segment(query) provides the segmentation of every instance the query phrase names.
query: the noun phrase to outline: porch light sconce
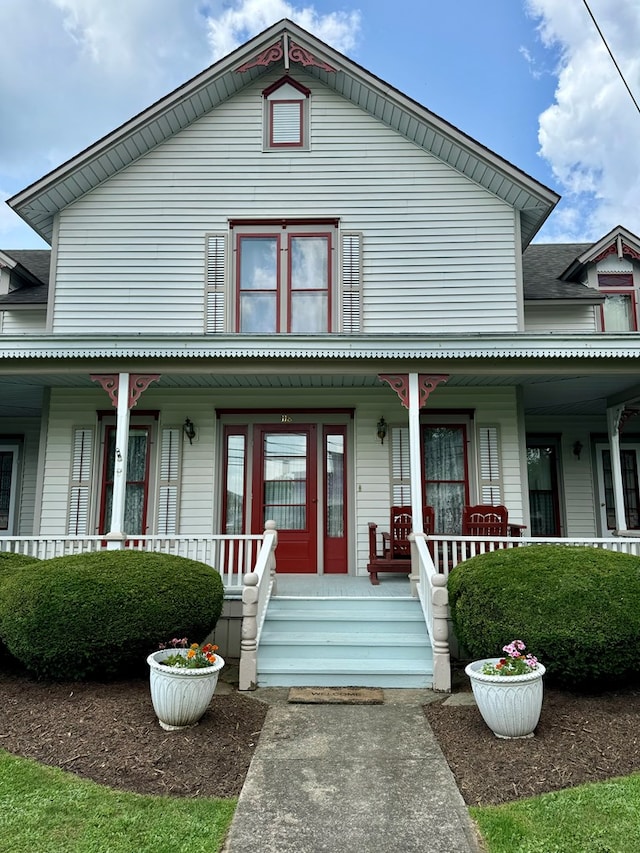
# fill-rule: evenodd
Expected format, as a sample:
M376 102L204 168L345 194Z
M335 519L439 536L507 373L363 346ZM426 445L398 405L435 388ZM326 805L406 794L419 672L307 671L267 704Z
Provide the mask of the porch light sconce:
M384 444L384 440L387 435L388 430L388 426L384 418L385 417L381 417L377 424L377 436L381 444Z
M578 440L574 442L573 449L573 453L577 460L580 460L581 453L583 449L583 447L582 443Z
M193 422L187 417L183 425L183 431L185 435L189 439L189 443L191 444L196 435L196 431Z

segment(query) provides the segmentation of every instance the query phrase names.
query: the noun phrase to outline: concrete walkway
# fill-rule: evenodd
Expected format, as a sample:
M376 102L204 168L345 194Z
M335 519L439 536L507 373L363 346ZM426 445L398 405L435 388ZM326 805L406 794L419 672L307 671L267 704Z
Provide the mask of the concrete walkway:
M384 691L384 705L361 705L287 704L287 691L265 690L254 693L257 698L268 698L270 706L224 849L225 853L431 853L478 853L472 822L451 773L421 710L430 691Z

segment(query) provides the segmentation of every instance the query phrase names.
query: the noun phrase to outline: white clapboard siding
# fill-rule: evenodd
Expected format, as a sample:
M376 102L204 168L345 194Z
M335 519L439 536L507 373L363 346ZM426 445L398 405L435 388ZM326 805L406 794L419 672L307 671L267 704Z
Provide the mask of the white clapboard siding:
M477 431L479 475L479 495L480 503L490 505L499 505L503 503L502 494L503 494L501 474L502 467L500 455L499 426L483 425L478 425Z
M160 535L170 535L178 533L178 509L181 461L182 428L165 428L161 430L160 467L157 507L156 532Z
M72 454L69 490L67 533L71 535L85 535L89 533L89 517L91 494L94 432L92 428L78 427L73 429L72 438Z
M206 238L206 281L205 304L205 333L220 333L225 331L226 248L227 244L226 234L208 234Z
M596 330L596 316L597 306L589 305L566 305L542 306L526 304L524 315L525 331L534 333L547 332L584 332L588 333Z
M227 234L229 219L337 217L343 232L362 232L367 255L362 287L361 332L376 334L398 329L421 332L506 332L518 330L514 209L312 78L304 78L313 91L310 103L311 143L310 151L263 150L262 90L277 79L276 72L266 75L78 200L60 214L53 327L56 333L107 331L200 334L219 314L206 315L202 274L206 263L205 234ZM228 268L224 278L229 289L234 277Z
M29 334L46 331L46 309L41 310L17 311L6 311L0 312L0 334L10 335Z

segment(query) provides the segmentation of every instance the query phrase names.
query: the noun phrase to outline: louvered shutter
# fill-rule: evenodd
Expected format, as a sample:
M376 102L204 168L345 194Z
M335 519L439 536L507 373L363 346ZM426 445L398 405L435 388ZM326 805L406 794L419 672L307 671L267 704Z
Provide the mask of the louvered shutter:
M411 501L410 476L409 427L392 427L390 431L391 435L392 477L392 505L409 505Z
M158 495L158 504L156 528L158 535L175 535L178 527L178 503L180 472L182 431L178 428L164 428L161 433L161 444L160 473Z
M303 105L301 101L294 102L271 102L272 116L272 124L271 145L302 145L302 111Z
M205 330L207 334L221 333L225 331L225 295L226 273L225 265L226 259L226 234L209 234L206 238L206 284L205 307Z
M342 256L341 260L342 270L342 331L348 334L357 333L362 330L362 233L342 233Z
M488 505L499 505L503 503L502 474L502 468L500 454L500 444L499 427L493 426L478 425L480 480L480 503Z
M90 428L74 428L72 432L72 451L67 530L69 535L87 535L89 531L89 515L92 465L93 459L93 443L94 431Z

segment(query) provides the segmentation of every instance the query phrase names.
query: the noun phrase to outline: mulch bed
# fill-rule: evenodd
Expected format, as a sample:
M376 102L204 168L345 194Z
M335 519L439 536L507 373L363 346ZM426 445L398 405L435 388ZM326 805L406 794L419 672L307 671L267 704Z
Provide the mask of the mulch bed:
M546 688L541 716L534 738L511 740L497 739L486 725L475 706L444 705L439 701L424 707L425 715L437 738L467 805L497 804L640 771L640 689L587 696Z
M159 726L151 703L148 679L107 684L93 683L46 684L17 676L0 673L0 748L76 774L108 786L140 793L192 797L202 796L221 797L237 796L241 790L268 708L266 704L233 691L226 695L216 696L198 726L177 732L167 732Z
M0 670L0 748L63 769L112 787L143 793L190 797L205 796L231 797L240 793L268 708L265 703L228 687L230 693L216 696L198 726L179 732L165 732L158 724L151 703L147 678L107 684L93 683L47 684ZM496 738L485 725L475 705L443 705L444 697L423 709L468 805L496 804L584 783L640 771L640 689L589 697L546 688L541 719L533 739L507 741Z

